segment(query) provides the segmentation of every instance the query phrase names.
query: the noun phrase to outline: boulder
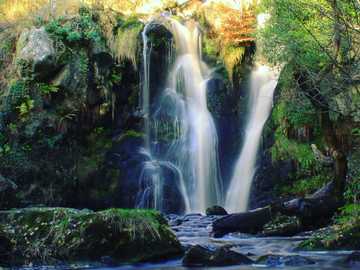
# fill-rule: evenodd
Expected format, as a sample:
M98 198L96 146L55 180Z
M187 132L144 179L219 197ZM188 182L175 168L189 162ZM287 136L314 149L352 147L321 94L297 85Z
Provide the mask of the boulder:
M184 257L182 263L185 266L206 266L209 261L212 254L212 252L206 248L199 245L195 245L197 246L192 247L186 252Z
M82 63L86 56L85 54L81 55L74 55L67 65L64 66L57 74L51 83L55 86L66 90L73 94L78 93L78 99L85 99L87 94L87 85L88 73L84 70L83 66L84 64ZM86 100L82 101L85 102Z
M21 35L17 43L17 53L16 57L19 73L23 76L27 76L30 72L37 79L43 79L53 72L56 67L56 51L53 42L46 31L44 27L38 28L33 27L33 28L24 30Z
M150 210L136 210L112 209L96 212L88 210L80 210L65 208L28 208L5 211L0 211L0 224L9 228L9 234L12 238L11 242L15 244L12 254L12 259L8 263L13 265L15 259L17 264L28 263L42 264L60 259L67 262L72 262L82 260L98 261L102 260L110 264L121 263L132 263L162 259L166 259L173 256L181 255L182 251L181 246L165 220L160 213Z
M290 266L294 267L298 266L311 265L316 263L312 260L308 258L302 256L296 255L289 256L275 255L266 255L261 257L257 260L257 264L265 265L268 267L275 267Z
M199 245L196 245L189 249L186 253L183 259L183 265L188 267L199 266L228 266L233 265L250 264L254 262L246 256L231 250L226 247L222 247L215 250L211 250L206 248Z
M223 207L215 205L215 206L210 207L206 209L206 215L208 216L212 215L216 215L221 216L226 215L228 214L226 210Z

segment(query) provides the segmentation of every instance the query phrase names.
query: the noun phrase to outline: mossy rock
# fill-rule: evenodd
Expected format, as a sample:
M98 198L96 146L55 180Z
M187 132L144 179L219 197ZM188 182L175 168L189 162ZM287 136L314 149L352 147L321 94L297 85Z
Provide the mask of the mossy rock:
M22 34L21 34L17 43L16 61L18 66L19 74L23 76L33 75L37 78L46 78L55 68L55 55L56 53L53 42L46 31L44 27L38 28L33 28L31 29L25 29Z
M150 210L138 210L112 209L96 212L88 210L80 210L65 208L30 208L5 211L0 211L0 222L4 224L6 235L15 245L12 259L10 263L34 263L52 263L58 260L69 262L81 260L98 260L102 257L108 256L120 263L128 262L133 263L167 258L172 256L181 254L181 246L165 220L160 213Z
M314 232L310 238L301 242L298 247L298 249L303 250L337 250L341 249L350 250L356 250L360 249L360 224L358 218L357 221L334 225Z

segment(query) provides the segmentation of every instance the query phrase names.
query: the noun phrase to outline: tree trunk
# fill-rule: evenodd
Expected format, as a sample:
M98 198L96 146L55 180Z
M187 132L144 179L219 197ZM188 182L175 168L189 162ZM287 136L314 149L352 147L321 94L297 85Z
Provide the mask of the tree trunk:
M330 117L330 107L327 101L316 88L314 84L313 86L302 72L295 74L295 78L299 83L300 90L308 97L318 113L319 117L320 127L326 143L330 150L332 158L334 159L334 194L338 200L342 200L346 181L347 171L347 158L345 153L343 149L341 141L337 137L336 130L332 121Z

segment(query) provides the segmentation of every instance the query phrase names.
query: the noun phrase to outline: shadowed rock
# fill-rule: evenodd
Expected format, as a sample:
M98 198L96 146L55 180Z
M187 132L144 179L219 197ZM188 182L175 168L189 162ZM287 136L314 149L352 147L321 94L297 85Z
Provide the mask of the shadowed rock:
M185 255L183 259L183 265L186 266L228 266L233 265L250 264L254 262L246 256L237 252L233 251L226 247L222 247L213 251L199 245L196 245L188 250Z

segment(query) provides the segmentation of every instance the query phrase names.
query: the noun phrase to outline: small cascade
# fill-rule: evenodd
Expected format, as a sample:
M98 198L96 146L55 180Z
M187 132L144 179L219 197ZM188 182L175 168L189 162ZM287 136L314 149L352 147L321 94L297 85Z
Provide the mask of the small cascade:
M144 164L140 180L141 189L137 197L137 206L154 208L164 210L167 191L180 193L184 212L205 212L206 208L213 205L223 203L222 194L222 183L219 171L218 150L218 142L215 124L207 106L207 82L211 74L205 63L201 59L200 45L201 41L200 31L194 23L182 24L172 18L162 18L146 25L142 35L144 44L143 56L144 68L142 102L142 108L145 119L146 144L143 151L147 153L148 159ZM151 102L150 83L150 76L153 63L150 63L152 46L147 35L156 26L162 25L172 33L174 39L176 50L175 60L167 77L167 85L156 99Z
M244 141L239 157L236 163L234 171L226 197L225 208L231 212L243 212L247 210L251 186L256 170L256 164L257 154L261 138L262 131L271 111L274 91L277 85L278 79L278 73L270 68L262 65L255 68L251 75L250 82L250 88L249 109Z

